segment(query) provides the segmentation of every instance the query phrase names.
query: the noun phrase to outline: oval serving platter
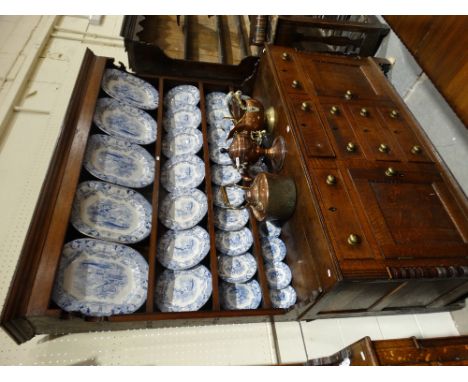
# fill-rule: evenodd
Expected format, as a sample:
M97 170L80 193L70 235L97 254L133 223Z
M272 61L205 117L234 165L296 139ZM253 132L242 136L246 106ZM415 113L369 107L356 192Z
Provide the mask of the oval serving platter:
M164 106L168 109L175 110L186 105L197 105L200 100L200 93L198 88L192 85L180 85L174 87L168 91L164 98Z
M191 105L186 105L184 106L172 111L168 110L165 115L163 123L164 129L168 132L174 129L183 127L188 128L196 128L200 125L201 121L201 110L197 106Z
M285 258L287 249L283 241L277 237L264 237L261 241L262 250L265 261L270 262L277 262L281 261Z
M227 310L257 309L260 304L262 296L260 286L256 280L252 280L246 283L239 283L235 284L222 282L220 286L220 301L223 308Z
M219 230L216 232L215 243L217 249L222 253L231 256L235 256L247 252L253 243L253 237L251 231L246 227L245 227L237 231L223 231Z
M162 152L167 158L171 158L177 155L182 155L195 154L200 151L203 145L203 137L201 131L198 129L188 129L184 127L182 128L175 129L167 133L162 142Z
M116 69L106 69L101 83L102 89L110 96L120 101L139 108L147 110L152 110L157 108L159 101L159 93L151 84L144 80L126 72Z
M265 263L265 270L267 281L271 289L280 289L284 288L290 284L292 276L290 268L283 262L276 262L272 263Z
M83 163L86 170L99 179L109 182L128 187L139 188L144 187L152 183L154 179L155 160L145 149L138 145L130 143L124 140L105 135L97 134L99 135L93 135L89 138Z
M139 242L148 236L151 230L152 207L142 195L131 189L99 181L86 181L78 185L73 204L70 222L80 233L98 239L102 239L127 244Z
M173 312L196 311L203 307L210 298L212 291L212 276L208 269L203 265L199 265L195 267L187 270L174 271L167 269L158 278L155 290L155 302L161 312Z
M249 219L249 213L246 207L238 210L222 208L216 207L214 214L214 224L218 229L228 231L236 231L244 227L247 223Z
M285 288L281 289L270 289L269 293L272 305L275 308L279 308L286 309L290 307L296 303L297 296L296 292L293 287L289 285Z
M157 135L157 123L149 114L144 111L120 102L112 98L101 98L97 100L95 111L93 117L93 122L104 132L115 137L125 139L133 143L145 145L153 143L156 139Z
M67 243L63 248L57 275L52 295L53 301L62 309L69 312L79 312L87 316L93 316L97 317L132 313L139 309L146 300L147 294L148 264L141 254L128 246L92 239L78 239Z
M158 245L157 257L160 263L166 268L174 270L183 270L188 269L198 264L208 253L210 249L210 238L208 232L200 226L196 226L190 229L178 231L168 230L161 238Z
M249 253L245 253L237 256L232 256L222 255L218 257L218 272L220 278L227 282L234 283L241 283L246 282L253 277L257 270L257 265L254 257Z
M224 165L214 164L211 169L212 169L212 182L219 186L224 186L237 184L242 178L242 177L238 170L232 165Z
M232 186L225 186L225 190L227 194L229 203L233 207L238 207L244 202L245 198L245 191L238 187ZM216 206L225 208L230 206L225 204L222 194L220 186L213 185L213 201Z
M167 194L162 201L160 208L159 218L163 225L172 230L182 230L192 228L200 222L206 214L208 209L208 204L206 195L198 189L188 189L186 190L180 190L173 192Z
M179 156L174 156L165 162L161 170L161 184L167 191L172 192L180 190L195 188L200 185L205 177L205 164L197 155L181 155Z

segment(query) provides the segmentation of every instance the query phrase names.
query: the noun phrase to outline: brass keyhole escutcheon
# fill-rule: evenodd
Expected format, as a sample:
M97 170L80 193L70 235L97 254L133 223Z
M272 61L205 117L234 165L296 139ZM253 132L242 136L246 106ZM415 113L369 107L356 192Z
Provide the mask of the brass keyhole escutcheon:
M356 145L354 143L350 142L349 142L346 147L346 149L348 152L352 152L356 151Z
M415 154L420 154L422 151L421 147L417 145L414 145L411 150L411 153L417 155Z
M360 111L360 115L364 117L367 117L369 114L368 110L366 108L362 108Z
M396 175L397 173L397 171L391 167L390 167L385 171L385 175L389 177L392 177Z
M300 88L301 85L299 81L295 80L293 80L291 84L292 87L296 89L299 88Z
M399 113L398 111L394 109L394 111L393 109L390 113L390 117L395 119L399 117Z
M335 185L337 182L336 177L330 174L331 175L328 175L326 179L326 183L329 185Z
M288 61L290 60L290 56L287 52L283 52L281 56L281 57L284 61Z
M353 233L349 235L347 241L349 245L353 246L358 245L361 241L360 237L356 234L353 234Z
M344 96L346 100L351 100L353 96L353 93L349 90L346 91Z
M383 143L381 144L380 145L378 149L380 152L385 153L389 152L390 149L389 149L388 145L387 145Z
M330 114L335 115L339 114L339 110L337 106L332 106L330 109Z

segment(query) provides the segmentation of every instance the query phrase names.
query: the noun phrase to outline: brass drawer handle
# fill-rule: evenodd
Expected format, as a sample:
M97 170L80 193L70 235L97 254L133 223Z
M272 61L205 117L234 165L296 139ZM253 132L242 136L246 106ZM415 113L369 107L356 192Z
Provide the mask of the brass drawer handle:
M378 150L383 153L388 153L390 150L388 146L389 145L387 145L383 143L379 146Z
M331 185L335 185L337 182L336 177L330 174L331 175L328 175L326 179L326 183L331 186Z
M349 245L353 246L358 245L361 241L360 237L356 234L353 234L353 233L349 235L347 241Z
M362 108L360 111L360 115L364 117L367 117L369 114L368 110L366 108Z
M291 84L292 87L296 89L300 88L301 86L300 82L296 80L293 80Z
M355 143L349 142L346 147L346 150L349 152L354 152L356 149L356 145L354 144Z
M399 117L399 113L398 111L394 109L394 111L393 109L390 113L390 117L395 119Z
M348 89L345 93L344 98L347 100L351 100L353 97L353 93L349 90Z
M287 61L291 60L290 59L290 55L286 52L283 52L281 56L282 60Z
M339 110L337 106L332 106L330 109L330 114L335 115L339 114Z
M302 102L301 106L301 110L305 111L309 111L310 110L310 106L308 102Z
M420 146L418 145L414 145L411 150L411 153L417 155L417 154L421 154L422 152L422 150Z
M391 167L390 167L385 171L385 175L389 177L393 177L393 176L397 175L397 171Z

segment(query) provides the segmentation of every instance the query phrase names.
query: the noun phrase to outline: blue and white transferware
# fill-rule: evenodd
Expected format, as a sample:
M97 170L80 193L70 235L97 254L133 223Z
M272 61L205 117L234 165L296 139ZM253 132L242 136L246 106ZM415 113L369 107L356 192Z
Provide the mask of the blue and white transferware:
M151 230L152 210L150 203L139 193L131 189L99 181L86 181L78 185L72 209L71 223L78 231L87 236L127 244L139 242L148 236Z
M164 98L164 106L168 109L175 110L186 105L197 105L200 100L200 93L198 88L192 85L180 85L176 86L168 91Z
M217 207L214 212L214 224L218 229L228 231L236 231L244 227L247 223L249 219L249 213L246 207L238 210L229 209Z
M231 114L227 108L217 108L215 109L207 110L207 122L211 125L230 131L234 125Z
M266 221L260 223L259 228L260 235L263 237L279 237L281 233L281 228L278 223L276 223L273 221L266 220Z
M227 138L230 130L226 130L222 128L214 126L215 127L209 126L208 129L208 141L210 144L225 147L229 147L232 142L232 138L228 140Z
M167 269L161 274L157 280L155 292L155 301L160 311L165 312L197 311L206 304L210 297L212 292L212 276L208 269L203 265L199 265L195 267L187 270L174 271Z
M265 261L270 262L280 262L285 258L286 254L286 247L283 241L276 237L264 237L261 241L262 250Z
M218 257L218 269L219 277L223 280L227 282L234 283L241 283L246 282L253 277L257 270L257 266L255 258L249 253L245 253L237 256L232 256L222 255Z
M127 246L94 239L78 239L67 243L63 248L52 296L53 301L62 309L69 312L79 312L87 316L97 316L97 317L132 313L139 309L146 300L148 279L148 264L141 254Z
M171 158L165 162L161 170L161 183L167 191L172 192L185 189L196 188L202 182L205 177L205 164L197 155L179 155Z
M164 155L168 158L178 155L197 154L195 153L199 152L203 145L203 137L201 131L198 129L188 129L183 127L176 129L172 130L168 133L167 133L162 142L162 151Z
M226 98L227 94L222 92L211 92L207 94L206 95L205 100L207 111L218 108L223 108L228 109L228 104L227 106Z
M200 226L196 226L190 229L178 231L168 230L161 238L158 245L157 257L160 263L165 267L174 270L182 270L190 268L198 264L208 253L210 249L210 238L208 232Z
M153 157L142 147L122 139L116 138L106 135L96 134L89 138L83 163L86 170L99 179L109 182L128 187L139 188L144 187L152 183L154 179L155 161Z
M246 227L245 227L237 231L226 231L218 230L216 233L215 244L217 249L222 253L231 256L235 256L247 252L253 243L253 237L251 231Z
M280 289L284 288L290 284L292 275L291 276L291 271L289 267L283 262L276 262L272 263L265 263L265 270L267 281L271 289Z
M224 165L229 165L233 163L228 153L226 152L222 152L221 149L227 149L226 145L210 145L209 152L209 154L211 161L217 164Z
M293 287L289 285L285 288L281 289L270 289L269 293L272 305L275 308L279 308L286 309L292 306L296 303L297 296L296 292Z
M246 283L239 283L235 284L222 282L220 286L220 301L223 309L230 310L257 309L260 304L262 296L260 286L256 280L252 280Z
M222 165L216 164L212 166L212 182L219 186L224 186L237 184L242 178L242 177L238 170L232 165Z
M206 194L197 189L189 189L185 190L180 190L167 194L162 201L160 208L159 218L163 225L172 230L183 230L191 228L198 224L203 219L207 212L208 206Z
M233 120L229 119L222 119L220 120L213 120L208 126L211 128L220 128L228 132L232 130L235 126L235 124Z
M144 111L120 102L112 98L101 98L97 100L93 121L97 127L106 133L115 137L125 139L133 143L146 145L155 142L157 135L157 123L149 114Z
M165 115L163 123L164 129L168 132L173 129L185 127L186 128L196 128L200 125L201 121L201 113L200 109L196 106L192 105L186 105L175 110L168 110Z
M159 101L159 93L151 84L133 75L123 71L115 69L106 69L104 73L101 85L103 89L107 94L116 99L132 106L147 110L152 110L157 108Z
M244 202L245 198L245 191L238 187L232 186L227 186L224 188L227 194L229 203L233 207L238 207ZM230 206L225 204L222 196L221 187L214 185L213 188L213 201L216 206L225 208Z

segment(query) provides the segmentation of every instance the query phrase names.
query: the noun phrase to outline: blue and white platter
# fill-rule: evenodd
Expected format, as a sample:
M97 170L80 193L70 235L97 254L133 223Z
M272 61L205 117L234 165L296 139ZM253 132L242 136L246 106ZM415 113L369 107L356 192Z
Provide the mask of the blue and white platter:
M292 306L296 303L297 298L297 294L292 286L287 286L286 288L280 289L270 289L269 293L272 305L275 308L279 308L286 309Z
M208 232L200 226L196 226L190 229L178 231L169 230L164 233L159 242L158 247L157 257L160 263L166 268L174 270L183 270L188 269L200 263L210 250L210 238Z
M244 227L247 223L249 219L249 213L246 207L238 210L217 207L214 212L214 224L218 229L226 231L236 231Z
M253 243L253 237L251 231L246 227L245 227L237 231L225 231L219 230L216 232L215 243L217 249L222 253L231 256L235 256L247 252Z
M245 191L238 187L232 186L226 186L225 188L230 206L235 207L239 207L243 203L245 199ZM213 201L216 206L225 208L229 206L225 204L222 196L221 187L214 185L213 188Z
M261 241L262 250L265 261L270 262L280 262L285 258L286 254L286 247L283 241L276 237L264 237Z
M276 262L272 263L265 263L265 270L267 281L271 289L280 289L284 288L290 284L292 276L290 268L283 262Z
M203 265L199 265L195 267L187 270L174 271L167 269L161 274L157 280L155 291L155 302L161 312L175 312L196 311L203 307L209 299L212 293L212 276L208 269Z
M93 119L98 128L108 134L116 137L125 139L133 143L146 145L155 142L157 135L157 123L149 114L144 111L120 102L112 98L100 98L97 101Z
M227 94L222 92L211 92L206 95L205 99L206 107L208 111L216 108L223 108L228 109L228 104L227 106L226 98Z
M223 280L227 282L234 283L241 283L246 282L253 277L257 270L257 266L255 258L249 253L245 253L237 256L232 256L222 255L218 257L218 269L219 277Z
M208 123L210 124L208 126L211 128L219 128L224 130L228 132L232 130L235 126L235 124L233 120L229 119L221 119L219 120L211 120L213 121Z
M179 128L170 131L165 137L162 142L162 151L164 155L168 158L178 155L197 154L195 153L199 152L203 145L203 137L201 131L198 129L193 129Z
M224 186L237 184L242 178L242 177L238 170L232 165L224 165L214 164L212 167L212 182L219 186Z
M79 232L90 237L128 244L139 242L149 235L151 230L152 208L150 204L141 194L131 189L99 181L85 181L78 185L73 204L71 218L71 223Z
M281 233L281 228L278 223L273 222L275 221L269 221L267 220L259 224L259 231L261 236L264 237L279 237Z
M164 98L164 106L168 109L175 110L186 105L197 105L200 100L200 93L198 88L192 85L180 85L176 86L168 91Z
M219 127L211 127L211 125L208 129L208 141L210 144L219 146L224 147L229 147L232 142L232 138L228 140L227 138L229 133L229 131Z
M63 248L52 296L53 301L62 309L69 312L79 312L87 316L93 316L97 317L132 313L139 309L146 300L147 295L148 265L143 256L133 249L124 245L93 239L78 239L67 243Z
M230 130L233 125L232 116L227 108L217 108L213 109L207 110L207 122L211 125L222 128L226 130Z
M168 132L173 129L185 127L186 128L198 128L201 122L201 113L200 109L196 106L192 105L186 105L175 110L170 110L166 111L165 116L163 121L164 129Z
M233 163L228 153L224 153L220 150L226 148L228 148L220 145L210 145L209 152L209 154L211 161L217 164L224 165L229 165Z
M154 179L155 160L145 149L138 145L134 144L122 139L116 138L106 135L96 134L89 138L83 163L84 168L97 178L109 182L128 187L139 188L144 187L152 183Z
M162 167L161 172L161 184L167 191L172 192L179 190L194 188L200 185L205 177L205 164L197 155L180 155L179 156L175 156L166 161Z
M115 69L106 69L104 73L101 85L103 89L107 94L116 99L132 106L147 110L152 110L157 108L159 101L159 93L151 84L133 75L123 71Z
M262 296L260 286L256 280L252 280L246 283L239 283L235 284L222 282L220 286L220 301L223 308L227 310L257 309L260 304Z
M163 225L172 230L182 230L192 228L200 222L207 213L208 206L206 194L197 189L188 189L186 190L181 190L169 193L164 197L160 206L159 218Z

